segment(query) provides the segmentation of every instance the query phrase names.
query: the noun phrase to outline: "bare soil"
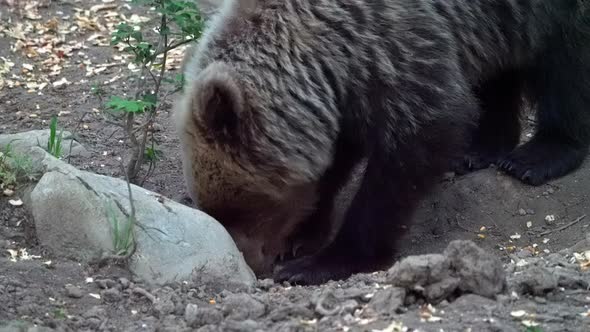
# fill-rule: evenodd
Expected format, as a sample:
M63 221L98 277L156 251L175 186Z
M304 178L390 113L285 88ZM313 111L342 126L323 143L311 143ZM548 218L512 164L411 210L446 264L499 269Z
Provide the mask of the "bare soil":
M436 311L419 299L408 300L395 310L387 311L387 301L376 304L370 300L385 289L385 272L356 275L344 282L332 282L319 287L291 287L263 279L252 293L209 293L198 285L178 284L160 288L150 287L133 278L124 268L85 266L46 251L36 243L31 220L23 208L10 205L7 197L0 197L0 329L10 321L10 331L35 323L40 329L117 331L122 330L173 331L198 329L202 331L581 331L590 331L590 273L576 264L571 247L585 239L590 221L590 168L588 164L577 172L542 187L525 187L491 169L446 180L424 205L402 246L400 256L440 252L454 239L468 239L502 258L511 278L519 278L518 261L542 258L548 269L562 269L578 276L540 293L521 289L496 300L465 294L450 302L436 303ZM101 84L106 96L131 93L127 65L120 60L121 52L107 45L110 29L123 18L134 19L133 14L154 18L153 14L122 0L106 1L53 0L49 1L20 1L30 8L20 11L0 0L0 134L47 128L52 115L59 115L59 125L75 134L90 153L89 157L70 160L77 168L120 178L118 158L125 156L129 148L124 142L124 133L118 126L107 123L101 111L105 102L91 93L92 85ZM177 140L170 119L171 95L161 108L154 134L163 155L144 187L183 203L191 204L184 188ZM94 12L89 8L106 3L117 7ZM49 32L56 19L60 33ZM70 84L53 85L65 77ZM527 320L520 315L521 310L527 311ZM48 83L41 91L39 84ZM15 65L7 69L7 61Z

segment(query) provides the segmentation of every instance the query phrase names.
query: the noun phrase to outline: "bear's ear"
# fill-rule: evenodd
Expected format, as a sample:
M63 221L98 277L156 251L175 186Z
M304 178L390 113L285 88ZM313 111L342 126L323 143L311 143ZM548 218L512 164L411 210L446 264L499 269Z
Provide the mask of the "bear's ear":
M219 139L231 139L236 137L241 114L244 109L242 92L240 87L225 66L211 66L205 70L201 77L193 101L193 115L197 123L201 128Z

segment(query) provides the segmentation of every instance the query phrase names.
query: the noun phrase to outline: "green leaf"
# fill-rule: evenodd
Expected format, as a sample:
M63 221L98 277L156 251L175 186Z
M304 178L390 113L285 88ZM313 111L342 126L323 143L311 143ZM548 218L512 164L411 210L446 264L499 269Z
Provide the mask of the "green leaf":
M106 106L115 111L122 111L128 113L143 113L147 108L156 106L155 104L149 101L143 100L139 100L123 99L117 96L113 96L109 101Z

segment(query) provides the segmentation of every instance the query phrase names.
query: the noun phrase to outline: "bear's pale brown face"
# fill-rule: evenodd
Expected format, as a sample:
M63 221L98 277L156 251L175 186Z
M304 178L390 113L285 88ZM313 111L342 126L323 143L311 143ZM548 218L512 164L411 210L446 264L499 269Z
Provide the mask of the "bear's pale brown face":
M185 176L192 199L200 210L210 215L222 224L230 234L249 265L257 276L270 276L278 258L291 253L293 249L290 240L295 231L307 218L315 206L316 198L316 186L312 184L285 189L279 194L273 195L276 190L266 191L258 183L244 175L240 170L234 168L231 163L203 145L198 149L185 152Z
M267 90L259 87L235 67L219 61L212 61L188 82L183 95L176 104L174 113L181 142L185 180L189 191L198 208L220 222L228 231L245 257L246 261L258 276L270 274L278 257L291 253L293 248L290 239L316 208L320 178L331 162L331 142L314 127L308 130L320 138L301 144L297 135L298 121L286 122L276 115Z

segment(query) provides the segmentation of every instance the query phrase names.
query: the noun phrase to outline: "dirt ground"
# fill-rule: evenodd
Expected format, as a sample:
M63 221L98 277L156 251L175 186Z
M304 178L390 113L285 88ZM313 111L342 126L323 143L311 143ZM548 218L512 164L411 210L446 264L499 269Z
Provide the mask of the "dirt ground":
M33 323L47 329L117 331L121 330L172 331L198 329L202 331L557 331L590 331L590 273L584 272L576 282L560 284L544 294L516 293L494 301L473 295L464 295L451 303L444 301L436 306L441 320L426 319L424 312L435 310L416 299L393 311L370 315L371 297L388 289L384 284L385 272L357 275L346 281L315 287L292 287L261 280L253 293L209 293L198 285L180 284L157 289L148 287L121 268L84 266L43 250L36 242L30 219L22 208L11 206L6 198L0 197L0 323L11 321L13 325ZM20 1L31 7L19 12L0 0L0 134L48 128L51 115L59 115L59 124L76 135L91 154L88 158L72 159L72 163L79 168L101 174L120 177L118 158L128 152L120 128L107 123L101 113L104 101L91 94L92 85L102 84L106 95L128 93L127 67L118 50L108 45L108 32L122 17L131 20L154 15L125 1L70 0ZM425 202L400 251L400 256L439 252L453 239L468 239L502 258L504 262L515 264L520 258L552 257L562 269L576 269L571 251L555 254L585 239L590 223L590 167L588 163L583 169L567 177L537 188L525 187L491 169L448 180ZM160 113L155 134L162 156L153 175L145 183L145 187L183 203L187 203L182 176L177 139L170 120L171 95ZM535 313L535 324L525 323L518 313L523 310ZM110 9L90 11L93 5L113 5ZM50 28L56 21L59 27L57 36ZM326 310L319 303L327 302L334 310ZM24 249L18 257L14 260L11 253ZM179 66L180 54L174 60Z

